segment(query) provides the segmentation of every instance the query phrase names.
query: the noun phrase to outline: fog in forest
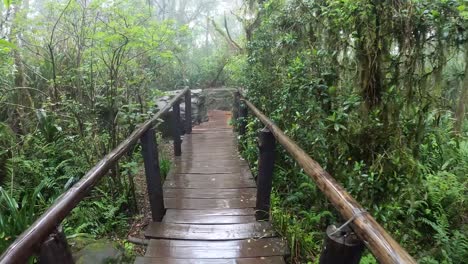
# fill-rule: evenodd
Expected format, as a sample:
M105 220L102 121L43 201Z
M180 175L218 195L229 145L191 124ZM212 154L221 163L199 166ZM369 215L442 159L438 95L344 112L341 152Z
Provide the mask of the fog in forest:
M186 235L206 223L223 232L199 232L207 236L250 234L236 225L249 223L257 239L237 239L225 250L206 241L198 242L211 251L211 258L273 257L280 263L322 263L320 257L329 252L324 244L327 229L350 223L350 232L368 247L364 252L357 250L362 263L401 263L388 258L403 256L407 263L446 264L466 263L468 256L468 207L467 203L468 169L468 8L466 0L44 0L0 0L0 253L0 263L23 263L28 256L34 264L47 237L63 238L50 232L61 226L75 257L81 258L90 246L103 241L119 252L123 264L145 255L145 229L152 224L166 227L169 234ZM163 180L175 174L183 188L172 188L169 214L165 212ZM275 238L259 235L257 226L276 231ZM171 228L156 222L167 215L177 222ZM178 159L180 142L189 154ZM259 212L273 224L256 220ZM213 218L210 209L226 210ZM257 187L257 175L268 183ZM187 171L173 174L181 163ZM152 210L158 209L161 214L153 218ZM202 187L191 196L193 186ZM276 248L264 241L277 241ZM186 254L199 253L183 248ZM180 251L170 248L168 255ZM180 223L198 225L180 227ZM257 201L271 201L260 206ZM251 242L258 246L250 251Z

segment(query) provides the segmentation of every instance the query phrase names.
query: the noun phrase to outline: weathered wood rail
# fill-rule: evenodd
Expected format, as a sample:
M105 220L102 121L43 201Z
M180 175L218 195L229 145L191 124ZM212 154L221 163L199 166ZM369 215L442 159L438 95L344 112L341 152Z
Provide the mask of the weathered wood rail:
M124 155L141 140L143 148L143 153L148 184L148 188L153 219L158 222L164 214L165 210L162 198L162 188L157 155L154 127L158 120L172 108L173 117L174 155L180 156L181 141L180 136L180 127L175 124L180 124L180 103L184 96L186 106L185 131L190 134L192 125L191 116L191 93L189 88L185 88L178 94L174 96L172 100L149 120L139 126L132 134L94 166L84 177L63 194L26 230L12 243L0 257L0 264L7 264L26 263L31 256L37 254L41 263L72 263L71 254L63 254L59 252L69 247L54 245L57 243L45 243L49 237L54 241L59 241L55 238L60 237L62 242L64 237L61 233L56 231L62 221L89 193L95 187L99 181L119 160ZM57 256L52 262L50 256Z
M380 263L390 264L399 263L417 263L356 200L327 172L264 114L243 96L239 90L234 96L236 102L234 108L239 110L235 115L239 117L239 134L246 134L246 129L248 110L266 126L260 133L260 150L258 187L259 191L265 189L261 193L262 197L257 197L257 202L264 202L256 205L268 213L271 187L273 162L275 139L290 154L328 199L346 222L338 230L328 227L324 250L320 259L320 263L359 263L363 248L362 244L368 248Z

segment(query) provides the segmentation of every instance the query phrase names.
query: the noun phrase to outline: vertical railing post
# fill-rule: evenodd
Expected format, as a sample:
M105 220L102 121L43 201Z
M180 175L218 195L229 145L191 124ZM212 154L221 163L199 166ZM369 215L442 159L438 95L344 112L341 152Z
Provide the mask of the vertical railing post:
M258 165L257 190L256 209L255 217L257 221L262 220L269 220L270 205L270 201L272 186L273 172L274 168L275 148L276 141L274 136L269 129L265 128L259 131L259 149L260 153Z
M326 233L326 237L324 242L324 246L321 254L319 264L359 264L364 248L364 244L362 242L352 230L349 226L346 225L338 229L332 225L327 227Z
M247 106L246 106L245 102L241 102L240 106L239 107L239 135L245 135L246 131L247 122L248 110Z
M185 130L186 134L191 134L192 132L192 115L191 96L191 91L190 89L186 91L185 98Z
M174 149L174 155L177 156L181 156L181 133L180 128L181 124L180 119L180 101L176 101L173 106L172 117L172 129L173 133Z
M74 263L73 257L69 246L68 245L66 237L60 225L54 232L50 234L47 238L42 244L40 248L38 263L41 264L52 264L59 263L70 264Z
M237 91L233 93L233 99L232 116L232 120L233 130L235 131L239 130L237 128L238 124L239 112L240 96L240 92L238 91Z
M157 222L161 221L165 213L162 184L162 179L160 171L159 161L156 138L155 137L155 130L151 128L143 134L141 140L142 148L142 152L144 163L147 185L147 189L153 221Z

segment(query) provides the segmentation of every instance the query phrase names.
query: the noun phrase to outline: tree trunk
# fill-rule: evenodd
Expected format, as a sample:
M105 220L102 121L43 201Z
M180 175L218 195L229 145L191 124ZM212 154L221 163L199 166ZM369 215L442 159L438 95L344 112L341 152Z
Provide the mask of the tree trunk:
M25 128L24 120L21 119L25 115L24 108L19 106L24 106L26 108L34 108L34 103L31 95L28 89L24 89L27 85L24 70L24 66L22 56L20 51L22 46L19 36L21 35L21 30L17 29L15 21L17 17L21 10L20 6L17 4L15 4L12 9L12 24L10 34L10 38L11 42L19 48L14 50L13 51L14 64L17 71L15 72L14 81L15 88L21 88L16 90L12 97L12 99L17 106L12 115L11 119L15 132L22 134ZM29 5L29 1L25 0L23 3L23 8L27 9Z
M454 132L459 135L461 134L463 127L463 123L465 118L465 114L466 110L465 111L467 100L468 102L468 45L465 45L465 60L466 64L465 65L464 78L462 82L461 83L461 88L460 95L457 107L455 113L455 119Z

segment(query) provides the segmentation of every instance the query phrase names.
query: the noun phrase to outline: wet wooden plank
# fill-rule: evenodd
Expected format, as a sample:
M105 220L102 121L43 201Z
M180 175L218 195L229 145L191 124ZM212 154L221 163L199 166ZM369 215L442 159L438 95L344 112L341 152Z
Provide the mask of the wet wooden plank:
M214 134L195 134L190 137L186 138L184 138L186 144L189 145L200 145L201 142L205 142L212 145L216 143L225 142L231 144L237 142L237 137L232 134L226 133L219 133L218 135ZM218 145L215 147L221 147L224 145Z
M235 147L237 143L237 139L234 137L228 137L224 136L224 137L215 138L215 137L198 138L184 139L184 143L183 143L185 147L203 147L210 148L208 147L219 148L228 146L232 147Z
M221 199L238 198L250 199L256 197L256 188L235 188L231 189L227 188L219 189L213 188L207 189L203 188L197 189L172 188L165 188L164 191L164 197L167 198L217 198Z
M201 146L202 144L200 143L206 143L212 145L216 143L220 143L224 142L230 144L235 144L237 141L237 137L232 134L225 133L227 134L220 133L219 135L213 134L196 134L186 138L184 136L184 144L189 145L197 145ZM222 146L224 145L217 145L217 147Z
M256 187L256 183L251 179L243 179L227 178L223 178L222 181L216 180L216 178L208 178L204 179L202 178L188 178L184 180L180 180L169 178L164 183L164 188L225 188L229 189L244 188L251 188Z
M229 224L235 224L255 222L256 220L255 216L199 216L182 215L184 216L172 217L165 216L162 222L165 223L188 224L208 224L212 225Z
M211 135L219 137L220 136L232 137L234 135L232 131L229 130L231 129L221 129L217 130L213 129L192 129L192 136L197 137Z
M183 144L184 147L186 148L207 149L205 150L214 149L226 149L231 148L231 150L233 150L237 149L237 140L236 138L232 138L226 137L215 139L217 138L210 138L212 137L204 139L204 138L185 140Z
M235 258L215 259L193 259L171 258L164 258L142 257L137 257L135 263L136 264L284 264L285 262L283 257L279 256L274 256L272 257L245 258L239 258L233 259Z
M247 162L238 158L231 158L222 160L218 158L210 157L205 159L195 159L190 160L186 159L182 160L178 160L174 163L174 167L173 172L180 174L188 174L192 173L201 174L214 174L218 173L222 174L231 173L240 173L249 177L252 177L252 174L248 165Z
M211 138L205 142L206 141L200 140L196 140L196 143L188 141L185 142L184 146L186 150L201 151L201 150L208 151L212 150L213 151L235 151L237 148L234 140L227 138L223 138L218 140Z
M178 164L178 162L185 163L193 162L208 163L215 164L219 161L220 162L226 162L233 161L237 162L240 158L236 155L237 156L227 157L215 157L211 154L205 157L199 156L191 158L190 157L186 157L185 158L184 153L180 159L181 160L175 160L174 166ZM239 166L243 167L243 164Z
M243 209L190 209L183 210L175 209L168 209L166 213L170 213L171 211L175 213L180 212L188 212L196 214L196 213L205 215L222 216L250 216L255 215L255 210L252 208L245 208Z
M195 160L191 160L176 161L173 165L179 168L192 167L202 168L217 167L231 167L240 168L241 164L240 160L238 159L218 160L219 159L213 160L199 161Z
M230 140L228 139L223 139L225 140L220 140L217 142L213 142L212 139L210 143L197 142L197 144L190 144L190 142L188 142L184 145L184 149L187 151L203 151L210 152L208 151L219 152L224 152L222 151L232 152L236 150L236 144Z
M251 180L251 177L247 177L252 174L242 174L239 168L237 172L212 173L207 172L195 173L177 173L176 171L172 170L170 174L167 175L166 179L171 178L186 178L191 179L195 178L196 179L201 178L199 179L211 178L215 178L240 179Z
M201 142L206 142L211 144L214 142L225 141L230 143L237 142L237 136L231 133L225 133L221 132L219 133L196 133L184 138L186 144L198 144Z
M212 174L227 174L238 173L240 172L240 168L236 167L230 167L232 168L227 167L225 168L219 167L199 168L185 168L173 167L174 173L185 174L207 174L205 173Z
M165 198L165 208L168 209L235 209L250 208L254 208L256 203L256 197L249 199L241 198L219 199L203 199L169 198Z
M239 159L239 154L237 153L222 153L224 154L216 153L195 153L197 154L191 153L187 153L183 152L181 159L185 159L189 158L193 161L212 161L230 159ZM194 156L191 159L190 156Z
M231 173L172 173L167 176L166 181L195 181L199 180L204 181L231 181L235 180L242 181L254 181L252 178L244 175L239 172L235 172Z
M182 181L194 181L198 180L207 181L211 180L212 181L236 180L241 181L253 181L253 178L249 177L251 175L247 174L243 174L239 173L222 173L224 174L219 173L215 174L201 173L192 174L182 173L171 173L171 174L167 176L166 180L169 181L175 181L173 182Z
M226 150L231 151L236 149L236 141L232 139L226 138L221 138L217 140L213 138L210 138L206 140L199 139L199 140L195 139L194 141L186 141L183 145L184 147L188 149L199 150L203 149L206 150L216 150L214 151Z
M218 144L223 146L219 146L215 147L214 145L211 146L206 144L202 144L197 146L188 144L184 146L185 153L232 153L236 153L236 148L234 144L228 144L230 143L220 141Z
M237 152L233 151L208 151L210 150L202 151L196 151L198 150L192 151L188 151L184 149L184 154L187 156L192 155L198 157L193 160L200 158L212 158L212 161L216 161L217 158L237 158L239 157Z
M256 220L254 215L229 215L229 212L225 212L223 215L210 213L211 212L204 212L204 210L184 210L168 209L164 217L163 222L168 223L194 224L233 224L255 222ZM222 209L218 211L223 211Z
M172 239L197 240L224 240L264 238L273 237L275 234L270 222L259 222L238 224L216 225L184 224L176 224L156 222L152 222L148 226L145 232L145 237L149 238ZM235 258L240 256L231 256Z
M184 259L200 258L201 259L246 258L277 256L287 255L289 252L285 241L279 238L263 238L265 239L256 240L252 239L228 241L208 241L166 240L150 240L147 251L145 256L150 257L174 257Z
M199 127L198 128L194 128L193 127L192 132L195 132L191 134L193 135L204 134L216 134L221 133L232 134L232 128L207 128Z
M188 148L192 147L209 149L210 148L226 148L226 146L233 147L236 149L237 139L233 137L232 138L228 137L216 138L210 137L206 137L208 138L198 138L184 139L183 146Z

